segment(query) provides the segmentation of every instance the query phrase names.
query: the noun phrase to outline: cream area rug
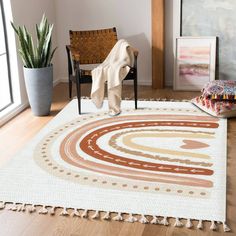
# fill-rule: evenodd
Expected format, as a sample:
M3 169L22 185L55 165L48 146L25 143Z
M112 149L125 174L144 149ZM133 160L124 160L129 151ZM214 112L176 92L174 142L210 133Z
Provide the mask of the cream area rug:
M27 210L31 212L38 210L42 214L55 214L55 208L61 208L61 214L82 217L87 217L89 211L93 211L92 218L110 219L112 212L116 213L114 220L124 220L128 222L136 222L168 225L168 217L175 217L175 226L185 226L189 228L193 227L192 220L198 220L198 228L202 229L204 221L211 221L211 229L215 230L218 224L222 224L225 231L230 230L225 223L226 211L226 164L227 120L214 118L204 113L188 102L160 102L140 101L138 110L133 109L134 101L122 101L122 114L116 117L108 117L106 101L102 110L97 111L90 100L82 100L84 115L77 115L77 101L73 100L50 122L45 126L27 146L4 167L0 171L0 194L1 208L22 211Z

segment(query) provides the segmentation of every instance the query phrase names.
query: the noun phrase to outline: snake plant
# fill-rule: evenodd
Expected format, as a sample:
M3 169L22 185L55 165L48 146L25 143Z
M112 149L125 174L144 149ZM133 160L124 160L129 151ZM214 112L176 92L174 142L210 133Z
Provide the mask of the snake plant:
M37 43L35 47L34 44L33 39L32 37L25 26L21 27L20 26L16 27L11 21L11 24L14 30L18 37L19 43L19 53L22 59L25 68L40 68L47 67L51 65L51 61L56 50L56 48L52 50L52 36L53 24L49 24L47 19L44 14L39 25L36 24L36 29Z

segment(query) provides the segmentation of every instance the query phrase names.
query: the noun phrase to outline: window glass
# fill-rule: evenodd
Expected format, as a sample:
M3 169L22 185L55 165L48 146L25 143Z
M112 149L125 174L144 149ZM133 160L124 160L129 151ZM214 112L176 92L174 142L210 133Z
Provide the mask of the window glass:
M4 12L3 5L2 1L0 0L0 8L1 6L0 13L0 112L12 104L13 100L12 97L11 84L11 80L10 76L8 55L7 44L6 39L7 41L5 26Z

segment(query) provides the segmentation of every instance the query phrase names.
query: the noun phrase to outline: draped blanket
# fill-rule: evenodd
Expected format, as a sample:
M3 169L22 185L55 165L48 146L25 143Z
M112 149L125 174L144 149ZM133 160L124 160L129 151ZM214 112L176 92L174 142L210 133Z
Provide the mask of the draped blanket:
M105 82L107 82L109 107L110 113L111 115L115 115L120 113L121 94L122 84L122 80L126 77L134 63L134 56L133 51L129 44L125 39L120 39L115 45L103 63L101 64L92 71L92 78L93 82L92 85L91 96L92 100L96 106L96 107L100 108L103 103L105 87Z

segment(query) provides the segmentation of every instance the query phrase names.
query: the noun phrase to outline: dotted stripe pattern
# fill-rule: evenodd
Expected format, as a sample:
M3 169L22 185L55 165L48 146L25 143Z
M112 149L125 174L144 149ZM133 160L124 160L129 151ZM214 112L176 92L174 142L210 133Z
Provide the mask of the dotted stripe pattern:
M119 151L127 154L127 153L132 155L141 156L147 158L163 161L170 162L175 162L183 164L192 165L197 165L205 167L210 167L214 164L208 162L190 161L192 160L186 159L171 158L158 155L153 155L148 153L144 153L140 151L134 150L129 149L119 145L117 142L118 139L122 136L126 134L133 133L137 132L137 130L128 130L130 131L125 131L117 133L112 136L109 141L109 145L113 148ZM173 131L175 132L198 133L209 134L213 135L216 133L212 132L191 131L183 130L172 130L173 133ZM154 132L152 131L159 132L168 132L171 130L155 129L139 129L138 132L146 131L150 132L148 131Z

